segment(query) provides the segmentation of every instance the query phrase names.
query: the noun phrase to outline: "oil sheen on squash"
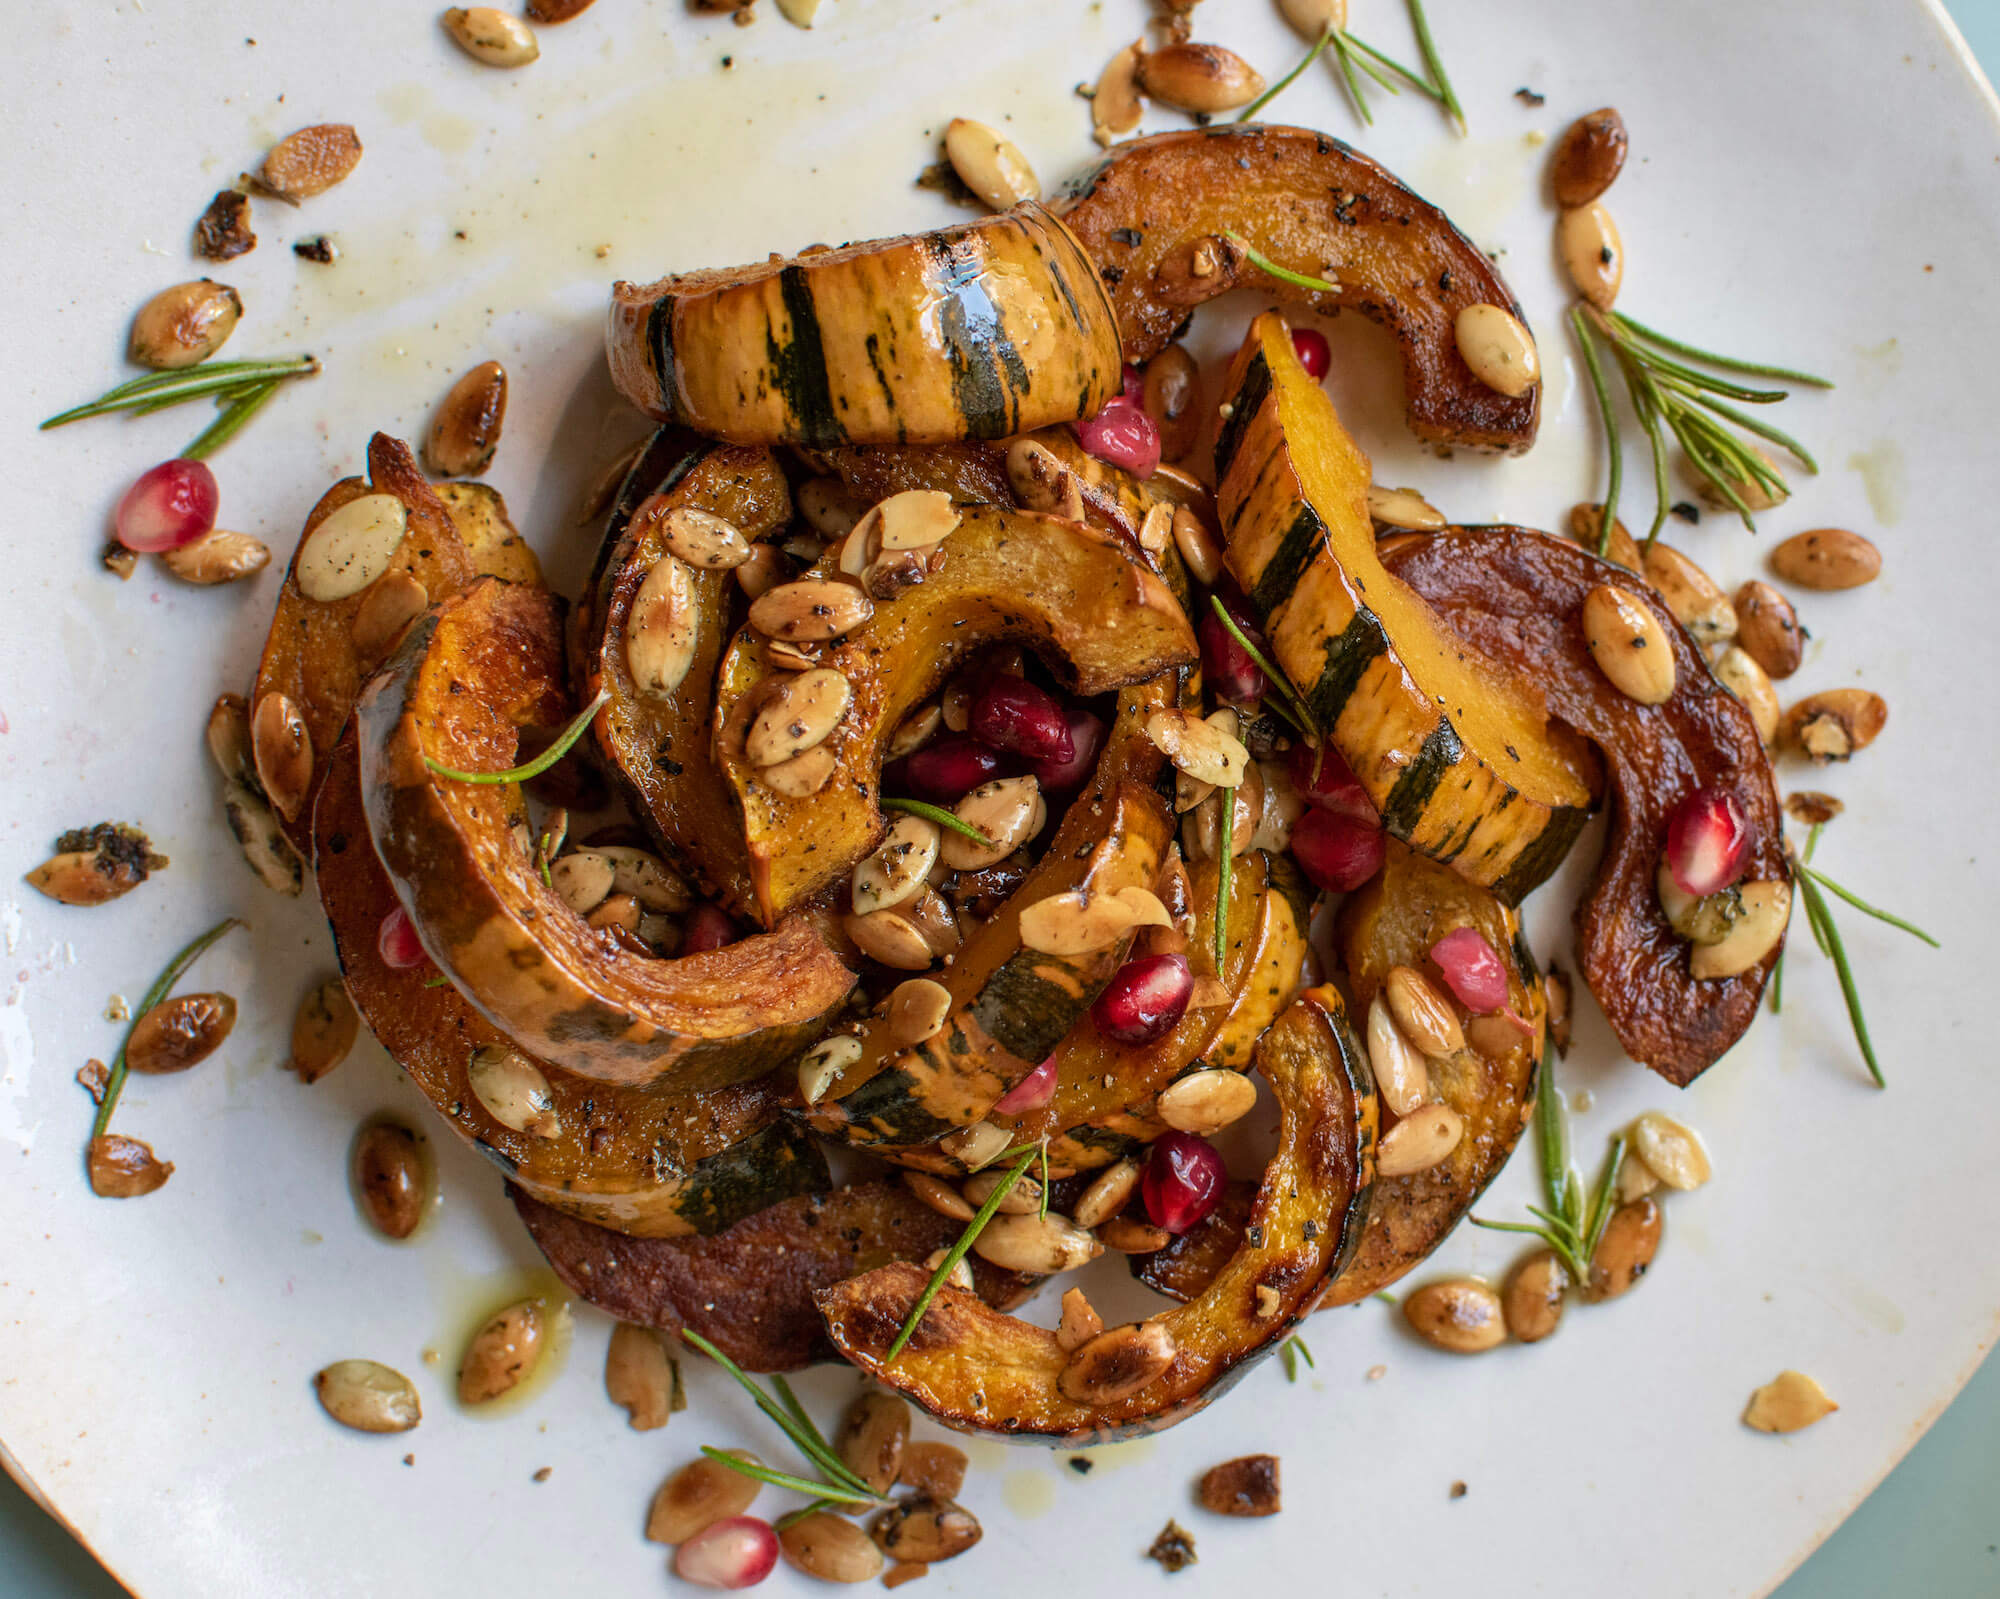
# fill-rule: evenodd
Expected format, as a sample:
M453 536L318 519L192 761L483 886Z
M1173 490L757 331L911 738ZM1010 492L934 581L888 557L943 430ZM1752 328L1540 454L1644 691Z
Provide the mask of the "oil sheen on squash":
M1230 371L1216 461L1229 567L1265 621L1271 648L1378 807L1388 832L1515 904L1558 866L1579 832L1592 799L1593 757L1585 742L1552 722L1529 679L1476 653L1380 564L1365 500L1372 476L1368 459L1341 425L1329 398L1298 362L1284 318L1269 312L1256 320Z

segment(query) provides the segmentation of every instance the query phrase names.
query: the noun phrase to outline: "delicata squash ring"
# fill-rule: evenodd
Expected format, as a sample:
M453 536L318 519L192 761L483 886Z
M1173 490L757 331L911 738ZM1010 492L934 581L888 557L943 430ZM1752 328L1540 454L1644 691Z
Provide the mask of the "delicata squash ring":
M1524 322L1522 310L1492 264L1448 219L1371 159L1325 134L1290 126L1233 125L1161 134L1124 143L1072 186L1061 212L1109 287L1127 360L1150 360L1197 305L1242 286L1328 314L1351 309L1388 328L1400 346L1408 423L1417 437L1439 444L1519 453L1532 445L1537 431L1540 385L1515 398L1500 394L1476 379L1457 348L1454 322L1461 311L1475 304L1497 305ZM1339 283L1339 295L1307 290L1262 272L1222 236L1231 231L1292 272Z
M546 592L512 587L487 579L421 620L363 699L358 714L364 803L375 847L429 955L473 1005L528 1053L584 1077L635 1086L667 1079L687 1090L709 1089L758 1076L794 1058L822 1030L822 1018L847 994L854 978L809 922L795 918L766 935L670 961L635 954L590 927L538 876L523 840L526 813L517 787L453 781L429 769L426 756L460 771L503 770L517 764L522 730L553 730L571 710L562 680L560 603Z
M944 1287L893 1363L884 1358L928 1281L928 1272L911 1265L885 1267L822 1291L817 1298L832 1339L846 1358L950 1426L1074 1448L1165 1429L1200 1409L1294 1330L1350 1256L1365 1223L1379 1116L1372 1082L1336 991L1320 986L1301 995L1259 1043L1258 1061L1283 1115L1278 1148L1263 1174L1246 1240L1199 1297L1154 1318L1175 1340L1174 1361L1158 1377L1127 1397L1098 1405L1067 1397L1060 1382L1068 1358L1051 1330L998 1314L970 1295Z
M654 420L680 422L716 439L743 444L919 443L1008 437L1045 425L1091 417L1122 387L1121 357L1113 312L1089 259L1062 223L1036 203L1026 202L1010 211L928 233L813 250L747 267L680 274L646 286L615 284L606 334L612 380L625 397Z

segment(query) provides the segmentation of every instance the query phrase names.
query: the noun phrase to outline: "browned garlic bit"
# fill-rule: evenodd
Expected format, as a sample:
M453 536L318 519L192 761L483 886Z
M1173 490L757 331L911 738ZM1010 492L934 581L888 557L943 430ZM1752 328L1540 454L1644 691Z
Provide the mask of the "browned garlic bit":
M1198 1562L1193 1536L1170 1518L1147 1550L1147 1557L1155 1561L1168 1573L1176 1573Z
M195 253L206 259L219 262L233 259L254 249L257 239L250 225L248 197L238 189L224 189L217 193L195 227Z

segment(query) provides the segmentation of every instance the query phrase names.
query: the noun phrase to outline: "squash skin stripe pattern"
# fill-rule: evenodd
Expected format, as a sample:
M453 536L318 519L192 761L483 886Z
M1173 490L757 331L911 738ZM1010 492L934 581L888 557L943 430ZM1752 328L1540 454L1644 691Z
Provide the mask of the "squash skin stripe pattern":
M822 447L839 442L841 434L836 418L813 291L801 267L792 264L779 273L780 294L789 325L789 336L781 346L767 334L771 381L800 424L803 444Z

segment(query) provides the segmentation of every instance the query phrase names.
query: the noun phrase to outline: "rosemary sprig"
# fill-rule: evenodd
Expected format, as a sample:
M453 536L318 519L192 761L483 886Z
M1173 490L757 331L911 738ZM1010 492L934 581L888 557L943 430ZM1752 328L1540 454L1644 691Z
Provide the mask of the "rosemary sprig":
M1322 737L1310 705L1285 673L1249 639L1218 596L1211 595L1211 607L1226 630L1259 668L1279 694L1291 718L1316 748L1321 743Z
M1224 230L1221 236L1241 250L1252 264L1268 275L1311 291L1338 294L1342 292L1340 284L1328 280L1296 272L1277 263L1252 245L1240 234L1232 230Z
M181 459L204 460L231 440L262 408L278 390L279 380L274 379L255 386L227 403L218 417L181 451Z
M1600 341L1615 359L1653 455L1656 511L1644 543L1650 550L1671 507L1666 468L1668 434L1678 443L1694 468L1754 531L1754 516L1742 490L1753 487L1767 498L1781 498L1790 491L1782 473L1739 434L1749 434L1785 449L1810 474L1819 470L1811 453L1793 436L1725 402L1770 405L1790 397L1784 389L1747 387L1686 364L1678 355L1730 373L1828 389L1831 381L1790 368L1729 358L1670 337L1620 312L1606 312L1580 302L1572 311L1571 324L1583 351L1605 428L1611 468L1599 552L1608 548L1622 471L1622 445L1596 347Z
M1229 935L1229 915L1233 873L1234 807L1237 791L1234 787L1218 790L1219 816L1217 896L1214 933L1214 954L1217 979L1224 978Z
M239 923L235 917L225 919L198 936L175 955L133 1011L131 1023L111 1062L102 1097L92 1124L91 1135L92 1140L105 1135L128 1074L127 1051L131 1037L146 1014L168 997L175 985L197 959Z
M1296 1382L1300 1360L1307 1368L1316 1369L1316 1363L1309 1347L1302 1338L1295 1335L1289 1338L1281 1347L1287 1382Z
M1244 122L1282 90L1290 85L1328 45L1333 48L1351 104L1364 124L1372 126L1374 119L1357 68L1392 96L1399 94L1404 83L1438 103L1448 113L1461 136L1467 131L1466 118L1434 41L1422 0L1407 0L1407 8L1424 68L1420 74L1354 34L1330 23L1302 62L1238 116Z
M425 763L429 770L445 778L468 783L493 785L526 781L553 767L576 743L608 701L609 689L605 688L566 726L553 743L530 761L504 770L491 772L471 772L448 767L426 755Z
M1289 71L1243 109L1236 118L1239 123L1252 121L1260 110L1279 95L1303 74L1334 40L1337 31L1330 22L1302 59Z
M273 388L287 379L313 375L321 369L316 357L309 355L292 357L205 363L192 367L148 374L117 386L95 399L52 416L39 425L42 430L121 411L144 414L206 396L231 407L268 386Z
M1584 319L1582 305L1572 308L1570 319L1572 330L1582 352L1605 433L1609 460L1608 485L1600 511L1600 531L1597 554L1608 558L1614 529L1622 481L1622 445L1616 414L1588 323Z
M1491 1230L1525 1234L1537 1238L1554 1251L1578 1286L1588 1283L1591 1262L1612 1213L1618 1174L1628 1141L1623 1132L1613 1139L1594 1189L1587 1190L1571 1159L1567 1118L1554 1077L1555 1059L1552 1052L1544 1051L1535 1111L1536 1144L1547 1205L1527 1207L1539 1224L1498 1222L1470 1216L1474 1225Z
M1018 1159L992 1191L940 1262L884 1358L883 1365L893 1363L910 1339L947 1279L963 1258L1040 1151L1046 1170L1046 1148L1040 1145L1026 1145L1005 1151L998 1159L1018 1154Z
M1408 0L1408 8L1419 48L1427 73L1433 82L1439 99L1461 135L1468 131L1466 118L1435 43L1422 0Z
M982 831L961 819L951 810L914 799L895 796L881 796L878 801L880 808L922 817L939 826L966 836L982 847L990 849L995 847L995 841Z

